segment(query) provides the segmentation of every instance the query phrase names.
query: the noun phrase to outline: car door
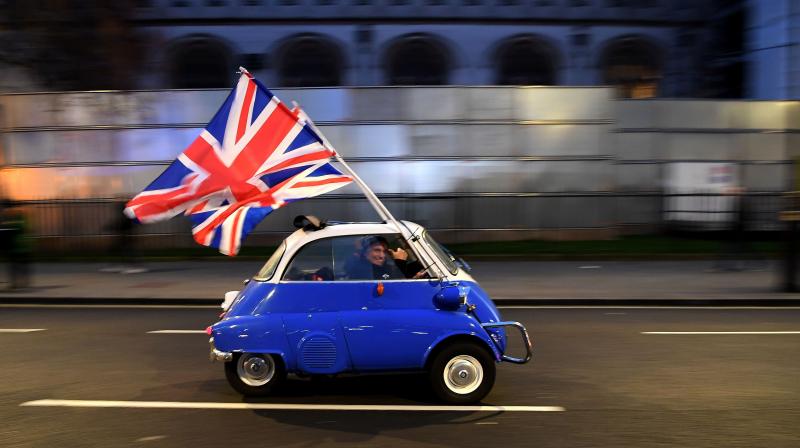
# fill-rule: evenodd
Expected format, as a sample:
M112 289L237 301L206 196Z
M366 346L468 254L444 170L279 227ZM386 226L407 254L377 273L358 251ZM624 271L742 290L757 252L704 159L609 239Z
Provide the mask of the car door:
M424 279L391 279L351 278L345 273L337 271L337 275L347 287L342 289L343 295L340 302L340 321L348 347L353 368L358 371L420 369L425 352L441 334L441 329L437 329L435 310L432 299L440 287L438 280ZM334 240L334 264L339 267L352 263L353 246L359 249L357 237L363 240L369 237L363 236ZM386 235L387 240L398 236Z

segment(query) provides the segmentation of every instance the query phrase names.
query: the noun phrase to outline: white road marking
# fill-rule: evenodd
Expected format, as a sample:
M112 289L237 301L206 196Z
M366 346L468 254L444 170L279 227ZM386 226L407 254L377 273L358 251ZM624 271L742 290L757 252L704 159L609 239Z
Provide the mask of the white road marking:
M650 335L777 335L796 334L800 334L800 331L655 331L651 332L641 332L641 334Z
M45 399L25 402L19 405L29 407L68 407L91 408L138 408L161 409L200 409L223 410L285 410L334 411L350 411L429 412L565 412L565 408L558 406L490 406L486 405L466 406L445 406L395 405L357 405L256 403L194 402L127 401L83 400L67 400Z
M603 266L595 265L589 265L585 266L580 266L579 269L599 269Z
M148 331L147 334L197 334L201 333L206 334L205 330L155 330L153 331Z
M556 305L505 305L496 307L499 309L549 309L560 310L583 309L632 309L655 310L669 310L673 309L688 310L781 310L786 309L795 310L800 309L800 306L662 306L658 305L646 306L605 305L576 305L572 306Z
M47 329L0 329L0 333L26 333L33 332L44 331Z
M132 305L127 305L123 304L117 305L99 304L95 305L83 304L85 305L65 304L0 304L0 308L41 308L64 309L219 309L219 305Z
M154 436L144 437L137 439L136 442L145 442L161 440L166 438L166 436L162 435L157 435L159 436Z
M476 425L496 425L499 423L497 422L477 422Z

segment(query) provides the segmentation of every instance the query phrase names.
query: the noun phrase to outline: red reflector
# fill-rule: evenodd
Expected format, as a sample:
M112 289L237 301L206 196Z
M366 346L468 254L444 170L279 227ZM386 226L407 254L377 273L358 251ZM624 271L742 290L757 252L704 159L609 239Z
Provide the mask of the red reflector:
M205 329L205 333L208 335L211 335L212 333L212 328L213 327L209 326Z

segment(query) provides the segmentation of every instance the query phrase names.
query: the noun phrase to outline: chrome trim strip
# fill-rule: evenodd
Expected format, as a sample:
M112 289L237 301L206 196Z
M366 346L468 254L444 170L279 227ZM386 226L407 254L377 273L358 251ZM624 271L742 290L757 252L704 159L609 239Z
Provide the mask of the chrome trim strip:
M277 283L282 284L314 283L312 284L351 283L367 283L371 284L386 283L413 282L434 282L438 283L441 279L437 278L419 279L410 278L412 279L377 279L369 280L371 279L355 280L317 280L319 281L311 280L284 280L282 279ZM255 279L259 281L261 280Z

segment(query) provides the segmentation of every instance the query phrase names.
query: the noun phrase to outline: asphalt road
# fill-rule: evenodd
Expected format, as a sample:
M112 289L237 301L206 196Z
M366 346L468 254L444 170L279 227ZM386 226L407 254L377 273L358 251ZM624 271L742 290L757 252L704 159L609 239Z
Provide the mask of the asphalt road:
M69 309L0 307L0 447L261 446L370 446L683 447L800 447L800 333L737 334L642 334L648 332L755 332L800 331L800 309L503 309L504 318L522 321L535 337L534 362L523 366L500 365L494 389L484 401L484 405L564 407L562 412L512 412L283 410L161 409L47 407L19 405L41 399L176 402L240 403L244 401L226 384L221 365L208 362L206 334L152 334L153 330L201 330L215 319L216 309L167 309L85 308ZM433 405L422 378L412 374L336 378L318 381L292 379L278 395L249 403L353 405ZM24 333L2 332L11 329L43 329Z

